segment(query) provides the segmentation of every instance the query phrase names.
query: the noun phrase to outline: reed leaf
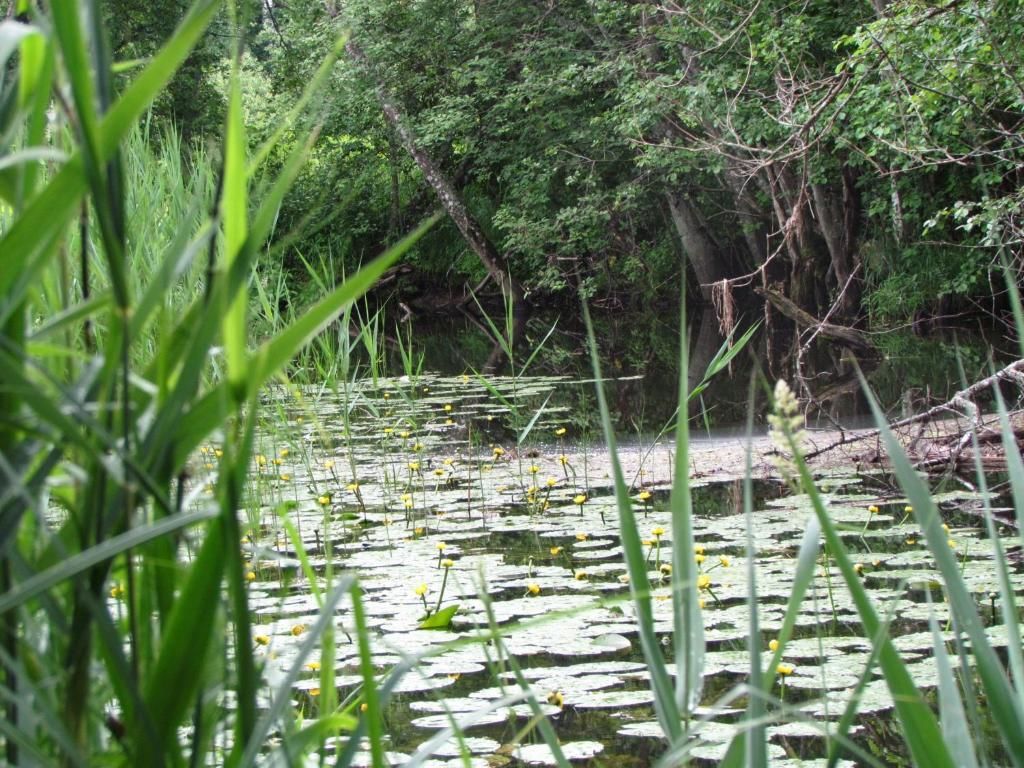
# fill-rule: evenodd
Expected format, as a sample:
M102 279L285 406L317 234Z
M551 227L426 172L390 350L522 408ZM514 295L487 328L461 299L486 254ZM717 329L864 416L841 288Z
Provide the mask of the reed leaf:
M595 338L588 308L584 302L583 313L588 335L589 348L601 422L611 462L619 524L620 538L629 577L630 591L636 610L640 644L651 678L651 685L655 698L655 708L661 728L671 744L681 741L684 735L680 710L673 685L667 671L656 634L647 577L646 559L618 455L616 441L607 402L604 394ZM696 590L695 582L684 584L682 588ZM673 552L680 549L685 545L673 541ZM676 482L688 483L688 469L683 479ZM686 555L692 561L692 544Z
M672 573L677 598L673 600L673 640L676 664L675 706L682 717L687 720L700 701L703 684L705 643L704 638L704 624L698 586L700 575L694 556L693 513L690 485L689 447L690 443L687 406L690 396L687 389L689 369L688 335L686 331L686 306L684 285L680 310L681 326L679 355L680 365L677 403L679 411L675 433L675 457L670 502L672 517Z
M984 694L1001 738L1013 765L1024 766L1024 708L1007 679L1000 661L988 638L975 602L962 578L956 556L950 547L937 510L926 485L915 471L862 378L862 385L895 473L913 509L913 513L943 580L951 610L959 626L969 639Z
M790 434L788 436L802 487L808 495L825 540L825 544L841 573L856 607L865 634L879 644L878 653L881 669L887 684L912 757L916 764L934 766L954 766L954 762L944 742L935 717L924 698L913 682L905 664L888 635L880 632L881 623L833 522L826 509L808 468L800 453L800 449Z
M932 637L933 655L937 670L939 713L943 734L955 764L961 768L974 768L978 765L959 688L952 672L953 666L936 619L929 591L928 596L929 609L929 626Z

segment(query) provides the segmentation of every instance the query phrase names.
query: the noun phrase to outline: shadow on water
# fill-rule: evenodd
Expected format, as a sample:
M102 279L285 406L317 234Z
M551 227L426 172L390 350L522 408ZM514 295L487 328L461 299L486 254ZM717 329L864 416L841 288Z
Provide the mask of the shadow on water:
M876 356L858 356L831 341L816 342L800 353L795 338L788 341L776 331L770 336L761 329L728 370L719 375L690 410L698 425L708 430L733 427L744 423L750 371L755 365L768 380L793 379L798 361L806 385L800 396L813 399L808 416L810 426L858 426L871 418L856 372L862 370L885 409L899 418L946 399L961 387L958 364L962 363L968 377L985 373L989 356L1002 357L991 335L978 330L940 329L926 337L906 331L878 335ZM615 423L621 434L652 434L671 422L674 416L679 369L679 318L674 312L595 316L595 328L603 374L612 379L608 393ZM476 371L490 375L512 375L512 366L488 322L467 314L459 317L416 320L408 328L415 348L423 353L423 370L449 376ZM584 329L577 315L536 313L512 317L515 374L522 375L524 363L534 354L526 375L564 375L575 381L586 381L592 376ZM690 389L696 385L725 340L711 309L690 316ZM596 409L590 384L577 388L566 405L580 426L596 430ZM759 390L754 413L764 413L766 393ZM401 370L396 351L391 350L390 370ZM757 319L738 323L738 334ZM505 334L506 325L503 319L494 323Z

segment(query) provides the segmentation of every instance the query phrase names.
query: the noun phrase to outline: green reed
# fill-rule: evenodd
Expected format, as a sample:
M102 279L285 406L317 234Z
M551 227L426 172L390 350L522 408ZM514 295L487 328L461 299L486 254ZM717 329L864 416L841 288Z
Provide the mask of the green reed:
M913 680L888 631L889 617L880 614L804 460L799 418L789 388L777 387L773 428L788 457L783 471L809 497L813 510L797 557L791 592L768 666L762 668L756 579L750 453L748 448L744 494L747 534L750 677L712 705L712 710L744 696L748 703L721 765L760 766L768 764L765 725L799 718L783 701L785 678L793 669L782 660L823 548L826 553L825 569L830 595L844 583L856 608L864 638L871 644L866 664L834 730L824 726L829 766L845 755L874 762L849 736L858 715L858 696L877 669L888 684L904 743L916 765L986 765L1008 759L1013 766L1024 763L1024 661L1018 621L1020 606L1010 582L1008 559L993 519L985 478L979 462L976 472L985 500L985 522L995 561L1000 614L1008 629L1008 664L1002 663L988 635L975 598L964 583L962 565L951 545L928 487L910 462L873 397L868 398L886 450L939 573L951 614L952 639L943 636L933 617L930 623L938 669L937 711ZM668 678L654 634L646 569L648 554L643 551L628 490L617 459L609 412L599 383L598 398L606 439L611 450L623 548L636 609L641 647L650 672L656 710L667 744L658 766L682 765L702 724L688 713L701 701L699 686L703 671L702 619L697 609L700 573L694 569L687 455L686 404L686 341L683 333L680 397L676 439L676 470L672 488L674 625L677 671L675 687ZM1015 509L1024 513L1024 468L1001 393L994 390ZM1024 316L1010 279L1019 334L1024 337ZM589 328L595 378L600 382L593 331ZM981 734L996 733L994 744L985 742ZM987 702L983 713L976 703ZM834 568L840 581L831 579Z
M277 688L270 713L257 710L258 668L254 657L238 511L246 507L260 390L424 232L423 227L379 259L330 289L308 309L253 345L247 333L250 279L284 196L303 162L312 132L301 124L301 108L329 74L338 49L323 64L300 103L268 142L249 154L235 71L231 74L222 164L217 170L196 150L186 173L172 133L156 142L136 124L202 35L220 4L198 0L163 47L120 92L116 91L97 2L53 2L48 18L21 2L30 22L3 22L3 65L18 75L4 80L3 123L17 128L4 134L3 228L0 234L0 365L6 370L0 388L0 544L2 548L2 692L8 704L2 732L6 763L84 765L99 762L156 765L222 761L248 765L265 749L266 737L290 711L290 681ZM215 436L218 453L209 502L190 507L193 456ZM288 127L301 137L256 201L249 195L249 182ZM50 96L59 81L70 98L51 113ZM232 690L237 707L225 711L218 702L223 690ZM308 733L287 743L313 747ZM336 718L318 741L347 723ZM330 618L332 599L325 600L321 623ZM359 593L346 588L358 613ZM300 658L321 638L305 642Z

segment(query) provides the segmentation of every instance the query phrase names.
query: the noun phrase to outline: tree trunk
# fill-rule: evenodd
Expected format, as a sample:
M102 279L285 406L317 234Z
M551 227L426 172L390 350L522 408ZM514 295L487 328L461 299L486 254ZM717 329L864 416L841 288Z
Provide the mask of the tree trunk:
M768 258L767 249L768 235L763 208L755 201L752 192L745 182L743 173L736 162L732 161L723 173L724 180L736 204L736 210L749 258L746 267L749 272L761 266Z
M390 177L390 200L388 233L390 242L397 242L402 235L404 227L402 219L400 188L400 181L398 161L398 150L393 132L388 136L388 153Z
M714 239L705 221L700 213L684 193L676 195L670 194L666 195L671 216L688 261L694 272L700 286L701 294L705 301L711 301L712 284L730 276L726 258L720 246Z
M856 207L855 199L850 198L845 178L842 191L839 195L832 185L812 184L811 189L818 225L826 244L833 272L837 282L837 291L842 293L838 309L843 318L850 319L857 315L860 304L860 281L852 276L855 268L854 243L856 212L849 209Z
M524 300L522 288L509 272L506 261L486 237L478 224L469 212L454 186L432 157L417 141L397 101L392 97L378 77L366 55L353 39L349 38L345 48L351 59L359 64L374 82L377 96L386 119L437 195L443 207L460 232L467 243L483 264L490 276L518 307Z

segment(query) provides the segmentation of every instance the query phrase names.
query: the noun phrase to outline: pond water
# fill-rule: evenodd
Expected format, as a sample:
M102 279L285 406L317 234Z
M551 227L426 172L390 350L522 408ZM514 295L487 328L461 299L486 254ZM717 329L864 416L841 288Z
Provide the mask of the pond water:
M422 375L268 393L260 451L254 460L246 545L251 564L250 603L268 689L282 679L319 612L312 587L285 524L294 526L321 592L328 572L359 574L376 671L383 674L410 655L421 659L401 680L384 714L390 759L396 765L421 752L430 766L544 765L552 762L515 672L517 668L575 765L650 766L664 748L639 644L622 553L608 457L579 411L594 386L571 376ZM933 687L936 673L927 621L932 609L944 624L948 619L937 576L905 503L884 476L834 472L819 479L830 512L862 567L862 579L883 613L890 612L893 632L918 684ZM694 481L696 556L708 581L702 593L707 646L703 708L691 755L696 764L715 765L732 735L741 701L723 705L718 700L748 674L745 524L738 464L730 481ZM768 729L774 764L819 758L868 657L853 601L824 559L783 659L794 668L772 691L785 702L785 715ZM636 500L635 511L646 546L657 633L663 638L670 671L672 619L668 493L674 448L641 430L621 455ZM790 591L795 555L811 512L806 497L791 495L780 482L765 478L755 483L756 573L764 665ZM990 617L993 571L975 494L960 489L938 497L966 579ZM294 706L307 714L318 712L321 665L333 664L341 697L356 692L361 681L351 604L343 602L333 618L338 642L334 659L311 657L294 691ZM890 696L876 669L864 689L854 740L883 763L895 758ZM426 616L442 617L458 606L444 629L422 629ZM500 642L460 641L487 628L497 628ZM209 446L202 460L211 479L216 471L215 447ZM1019 594L1024 585L1019 567L1012 577ZM462 737L443 735L454 724ZM990 627L997 643L1003 628Z
M1017 353L1001 329L990 327L941 327L924 336L906 329L872 336L878 355L854 357L850 351L823 339L799 355L800 341L782 329L769 335L760 327L742 354L690 408L696 426L714 433L746 423L751 369L756 367L771 384L780 377L792 381L798 363L807 384L800 397L814 396L807 408L809 425L854 427L870 422L870 413L856 374L861 369L884 409L894 416L908 416L944 400L962 387L961 365L969 382L987 374L990 355L998 362L1009 362ZM493 325L475 315L416 319L400 324L375 315L372 321L353 321L352 330L374 326L376 366L382 371L411 373L403 353L421 370L451 376L478 371L493 375L525 374L533 376L559 376L573 382L588 382L592 375L585 330L577 314L536 312L509 321L497 320ZM613 378L607 390L613 421L620 435L656 434L674 417L679 371L679 309L670 308L644 313L606 313L593 318L602 370ZM689 315L690 387L695 386L725 341L712 310ZM593 387L587 383L579 387L563 387L554 394L578 435L600 432ZM363 345L351 342L349 329L339 327L334 346L350 348L354 366L370 372L369 358ZM767 388L756 388L754 410L761 424L767 407ZM514 338L515 360L510 364L499 337ZM738 318L736 337L761 318L752 315Z

